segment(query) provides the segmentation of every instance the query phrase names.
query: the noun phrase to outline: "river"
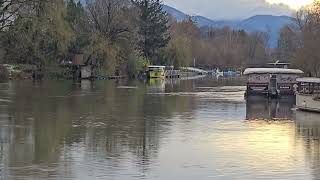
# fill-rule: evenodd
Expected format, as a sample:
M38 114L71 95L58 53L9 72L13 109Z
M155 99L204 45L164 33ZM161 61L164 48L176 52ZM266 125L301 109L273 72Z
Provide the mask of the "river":
M306 113L293 110L294 99L284 97L280 100L269 100L257 97L245 99L243 95L245 88L244 83L238 79L203 79L141 82L137 81L98 81L94 82L84 81L80 84L74 84L69 81L52 81L40 83L34 83L27 81L19 81L0 84L0 180L51 179L87 180L96 179L134 180L147 179L157 180L232 179L320 179L320 114Z

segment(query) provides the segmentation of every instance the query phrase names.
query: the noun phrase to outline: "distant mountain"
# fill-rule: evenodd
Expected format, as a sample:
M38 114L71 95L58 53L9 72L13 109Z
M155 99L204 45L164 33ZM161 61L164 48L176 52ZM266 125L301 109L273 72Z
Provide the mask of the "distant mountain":
M261 15L257 15L239 22L234 28L239 29L243 29L249 32L259 31L268 32L270 36L270 40L269 43L270 47L275 47L277 46L277 42L279 38L279 33L282 27L289 24L293 23L293 19L292 17L284 16Z
M189 16L184 13L172 7L165 5L163 5L163 10L167 12L170 15L176 18L178 20L176 21L181 21L187 18Z
M277 42L279 37L279 32L282 27L293 22L293 18L288 16L283 16L261 15L257 15L247 19L238 21L224 21L222 20L218 21L214 20L201 16L194 16L192 17L199 27L204 27L204 26L220 28L227 26L233 29L242 29L248 32L253 32L257 31L268 32L270 36L269 46L273 48L277 46ZM188 15L176 9L166 5L164 5L163 8L168 14L174 17L179 21L184 20Z

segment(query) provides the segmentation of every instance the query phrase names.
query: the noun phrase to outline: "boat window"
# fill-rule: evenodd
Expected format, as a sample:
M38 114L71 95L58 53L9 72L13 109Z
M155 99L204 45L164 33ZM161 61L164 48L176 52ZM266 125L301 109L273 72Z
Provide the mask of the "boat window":
M304 94L316 94L320 95L320 84L316 83L307 83L303 82L305 83L300 83L299 88L299 93Z

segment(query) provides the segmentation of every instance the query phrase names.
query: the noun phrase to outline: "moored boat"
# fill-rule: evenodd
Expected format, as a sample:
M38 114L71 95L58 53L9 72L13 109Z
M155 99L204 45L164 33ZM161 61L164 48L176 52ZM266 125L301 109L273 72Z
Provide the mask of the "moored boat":
M274 68L247 68L244 73L247 77L247 88L246 95L266 95L269 97L277 97L281 95L294 95L294 86L297 82L296 79L300 77L303 73L303 71L296 69Z
M320 78L315 78L309 77L307 78L299 78L297 79L298 85L298 91L296 95L296 105L297 109L301 110L317 112L320 112Z
M148 66L147 72L148 76L148 78L165 78L165 68L167 67L163 66Z

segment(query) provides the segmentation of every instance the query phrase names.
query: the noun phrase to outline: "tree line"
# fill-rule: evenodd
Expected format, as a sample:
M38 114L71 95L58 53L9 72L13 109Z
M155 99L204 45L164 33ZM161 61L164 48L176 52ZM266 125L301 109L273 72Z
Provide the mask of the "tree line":
M166 48L165 59L166 61L176 65L191 66L195 65L202 68L207 69L217 68L224 69L242 70L249 66L259 65L264 64L269 61L268 46L268 42L269 38L268 33L260 32L247 33L243 30L233 30L229 27L219 28L205 27L199 28L191 17L181 22L172 21L170 28L170 33L173 37Z
M163 5L161 0L88 0L84 1L72 0L1 0L0 5L0 63L33 64L47 72L56 75L64 73L59 65L72 59L75 54L84 54L85 64L95 64L98 68L98 73L106 75L125 75L133 77L138 75L147 65L164 65L177 67L186 66L195 66L206 69L214 68L240 70L252 66L260 66L275 59L292 62L296 66L301 66L306 71L319 76L319 65L317 52L319 37L319 3L315 2L313 6L299 11L296 18L296 26L288 25L281 30L278 46L275 50L268 48L269 34L265 32L253 32L249 33L242 30L234 30L228 27L220 28L204 27L200 28L191 16L180 22L162 10ZM309 63L304 63L307 58Z
M280 37L278 43L278 48L273 52L273 56L279 59L284 59L292 63L296 68L301 68L310 76L320 77L320 19L320 1L315 0L313 4L309 6L303 8L298 11L295 18L293 23L286 26L281 29L280 33Z
M101 73L108 74L126 74L133 76L147 64L156 63L161 55L160 50L166 46L170 40L168 19L168 15L162 10L162 2L158 0L88 0L84 3L80 1L72 0L2 0L0 3L0 25L1 47L0 51L2 63L14 63L33 64L40 68L48 70L58 71L60 64L68 61L76 54L84 54L85 64L95 63Z

